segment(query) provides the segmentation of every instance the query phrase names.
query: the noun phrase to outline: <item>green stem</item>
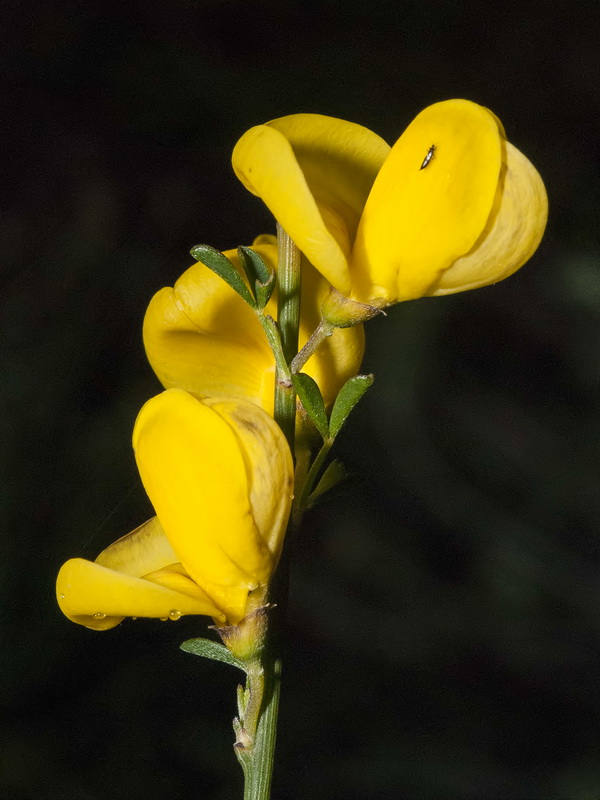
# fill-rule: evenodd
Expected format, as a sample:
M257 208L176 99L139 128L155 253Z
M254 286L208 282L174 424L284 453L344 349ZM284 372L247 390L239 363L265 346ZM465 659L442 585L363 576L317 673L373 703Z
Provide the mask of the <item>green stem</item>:
M298 350L298 339L300 304L301 274L301 253L278 223L277 229L278 237L278 324L285 363L290 364ZM289 377L289 369L286 373L278 367L276 373L275 404L274 416L284 433L293 455L294 449L296 407L295 393Z
M251 736L256 747L256 734L260 712L263 704L265 687L264 671L261 663L258 660L257 663L249 665L247 676L247 683L246 692L248 696L243 709L243 728L245 732Z
M262 668L264 675L264 693L254 740L242 764L244 771L244 800L269 800L274 761L278 711L281 686L282 661L280 643L287 601L288 559L285 547L278 569L271 583L268 602L277 606L269 615L270 623L262 656ZM279 337L274 336L276 361L275 411L274 416L286 437L293 456L295 436L296 404L295 392L291 383L289 365L298 350L298 339L301 279L301 253L284 231L278 225L278 326L282 351L278 350Z
M263 709L259 718L254 746L251 757L244 769L245 778L244 795L244 800L269 800L274 762L274 758L281 682L281 669L282 661L280 657L269 659L268 656L265 660L265 691L263 699Z

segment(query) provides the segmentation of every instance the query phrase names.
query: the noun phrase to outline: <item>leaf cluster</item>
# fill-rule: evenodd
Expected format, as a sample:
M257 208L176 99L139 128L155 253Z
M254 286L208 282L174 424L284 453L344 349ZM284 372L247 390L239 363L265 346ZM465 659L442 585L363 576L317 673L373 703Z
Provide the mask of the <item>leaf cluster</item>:
M250 306L256 311L264 309L272 294L276 284L276 278L274 270L268 266L259 254L251 248L242 246L238 247L238 255L245 274L246 281L236 267L223 253L208 245L196 245L190 252L193 258L205 265L221 278Z

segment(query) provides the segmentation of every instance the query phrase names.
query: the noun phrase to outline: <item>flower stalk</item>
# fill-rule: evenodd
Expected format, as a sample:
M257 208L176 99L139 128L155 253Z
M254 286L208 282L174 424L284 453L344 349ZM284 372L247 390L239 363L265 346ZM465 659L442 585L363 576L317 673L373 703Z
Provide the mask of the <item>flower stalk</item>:
M334 326L322 318L309 339L297 355L293 359L290 366L292 374L297 374L308 360L314 353L321 343L323 342L333 334Z

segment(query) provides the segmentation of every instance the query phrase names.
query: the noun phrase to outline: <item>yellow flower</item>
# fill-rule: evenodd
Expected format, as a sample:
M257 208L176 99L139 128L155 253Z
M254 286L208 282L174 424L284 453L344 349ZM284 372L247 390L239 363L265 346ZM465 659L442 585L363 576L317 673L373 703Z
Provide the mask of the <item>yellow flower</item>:
M310 114L291 115L251 129L237 142L232 159L236 174L250 191L261 197L291 237L336 290L356 301L380 308L396 302L424 296L448 294L490 284L509 276L530 258L540 242L547 220L547 198L542 179L528 160L506 140L502 125L491 111L467 100L448 100L428 107L415 118L391 150L375 133L342 120Z
M272 415L275 373L274 357L261 326L253 310L220 278L202 264L196 263L181 276L173 288L162 288L152 299L146 313L143 332L146 351L150 364L164 386L182 388L201 397L220 396L248 398ZM344 382L358 372L364 349L364 337L362 325L353 329L336 331L307 363L305 370L319 385L327 404L331 404ZM321 305L329 289L328 284L311 265L307 264L303 272L300 329L300 347L304 344L319 322ZM277 265L277 241L271 236L261 236L251 245L273 269ZM276 319L276 296L273 296L265 311ZM232 250L224 253L241 271L237 252Z
M293 470L290 450L280 429L266 413L248 400L221 398L199 399L179 389L169 389L146 403L137 418L132 439L142 480L158 516L110 546L93 562L77 558L62 566L57 581L57 599L62 610L71 620L99 631L116 626L126 615L176 619L185 614L211 615L218 625L238 623L245 615L264 603L268 584L278 560L291 506L293 486Z

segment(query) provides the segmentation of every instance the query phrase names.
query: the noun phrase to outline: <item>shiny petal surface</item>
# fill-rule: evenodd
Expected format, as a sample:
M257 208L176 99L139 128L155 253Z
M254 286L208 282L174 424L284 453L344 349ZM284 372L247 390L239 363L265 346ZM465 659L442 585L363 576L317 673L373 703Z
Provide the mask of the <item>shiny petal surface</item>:
M99 554L94 562L109 569L125 573L132 576L140 577L178 561L177 557L167 538L157 517L154 517L148 521L112 544Z
M202 397L212 396L246 398L260 406L269 414L273 413L275 365L273 356L263 331L254 313L229 286L204 265L196 264L184 273L174 286L162 289L151 300L144 321L144 343L150 363L165 388L180 388ZM335 331L306 364L305 371L318 382L328 406L332 403L344 382L358 371L364 350L364 335L362 325L355 328ZM303 345L319 322L321 304L329 289L326 280L307 262L303 269L303 278L299 343ZM274 236L261 236L251 245L272 268L276 268L277 252ZM276 293L267 306L267 313L277 318ZM237 252L231 250L224 253L240 269Z
M502 280L515 272L531 257L539 245L545 229L548 212L548 201L546 191L540 175L527 158L508 142L504 142L503 169L498 187L496 203L485 229L470 253L456 260L440 277L429 293L433 295L443 295L480 287Z
M267 582L277 561L272 542L283 536L291 502L291 455L281 446L271 453L264 452L264 440L283 436L272 419L251 402L242 400L229 401L245 407L244 421L229 419L227 409L216 410L218 403L216 399L209 405L178 389L170 389L146 403L139 415L134 428L133 441L137 463L143 483L172 546L192 579L204 589L226 613L229 620L235 624L244 614L248 592ZM272 519L260 519L260 529L255 519L252 498L254 480L261 489L278 496L285 512L275 511ZM250 452L240 447L240 425L253 432L254 440ZM269 481L265 485L256 473L267 459L271 459ZM272 531L267 539L263 539L264 530ZM275 432L267 434L265 428Z
M99 564L82 559L72 559L63 565L57 579L57 599L62 612L74 622L96 630L105 630L116 626L127 616L167 618L171 615L195 614L212 616L218 619L223 619L222 613L205 593L196 586L194 595L176 590L165 585L115 571ZM193 585L188 577L187 584Z
M227 284L204 265L197 263L188 269L172 288L163 288L152 298L145 316L143 330L144 345L150 364L165 388L180 388L202 397L213 396L245 397L272 410L273 402L275 363L264 334L254 312ZM274 244L254 246L258 253L274 268L276 264L277 250ZM224 254L238 263L236 251L229 251Z
M358 301L384 305L423 296L453 261L469 252L483 231L493 208L502 162L502 138L496 117L484 107L465 100L449 100L429 106L414 119L395 145L377 177L365 206L358 230L351 261L352 297ZM431 160L423 166L429 152Z
M279 557L293 493L293 467L290 450L278 426L263 414L257 415L254 406L249 403L228 399L208 399L203 401L227 422L236 435L246 467L251 511L261 539L268 546L275 564Z
M289 235L320 273L343 294L350 291L348 260L361 213L374 180L389 152L389 146L378 136L362 126L335 118L313 114L298 114L277 119L249 130L236 144L232 159L235 173L248 190L261 198Z

